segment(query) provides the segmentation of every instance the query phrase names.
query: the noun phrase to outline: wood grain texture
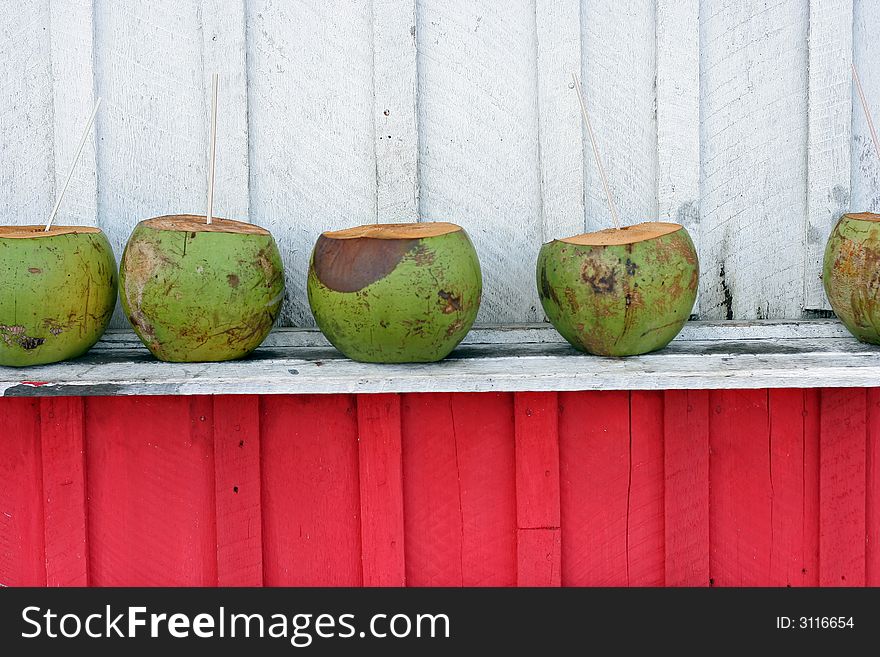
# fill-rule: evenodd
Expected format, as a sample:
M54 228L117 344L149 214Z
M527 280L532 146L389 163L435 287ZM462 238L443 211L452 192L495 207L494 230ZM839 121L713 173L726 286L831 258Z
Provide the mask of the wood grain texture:
M804 278L804 307L808 309L826 309L830 307L824 293L821 278L825 247L832 228L842 214L853 209L850 205L850 175L851 132L853 103L851 66L853 51L853 0L833 0L829 2L809 2L808 122L807 201Z
M213 400L214 485L216 505L217 557L218 586L260 586L263 582L262 559L262 528L259 397L255 396L215 396Z
M93 0L74 2L50 1L50 38L54 140L54 189L60 193L71 166L88 118L96 101L94 58ZM98 222L97 209L96 128L92 127L55 220L58 225L94 225Z
M667 391L664 395L664 471L665 585L670 586L708 586L710 582L709 455L709 391Z
M700 12L701 130L700 144L702 165L701 192L701 315L707 318L797 317L802 313L804 282L804 219L806 215L807 69L808 4L797 0L785 0L771 4L728 0L702 3Z
M818 580L818 526L815 520L819 511L818 458L818 394L814 391L787 389L768 391L771 496L770 557L770 570L767 580L770 586L815 586Z
M361 395L357 397L361 534L363 581L365 586L405 586L403 477L400 396L395 394L374 395Z
M581 4L582 46L582 83L586 104L621 223L627 225L655 219L658 215L657 194L657 134L655 77L657 72L655 31L656 9L654 0L623 0L612 4L586 2ZM589 231L613 226L599 175L591 153L585 153L586 207L586 226Z
M562 544L562 583L566 586L624 586L629 584L628 540L631 452L629 419L629 393L624 391L590 393L560 393L559 437Z
M535 15L537 46L537 91L542 213L542 242L579 234L585 231L584 190L584 139L581 115L571 75L580 72L582 62L580 4L577 0L562 2L550 0L535 0Z
M84 443L84 402L82 398L40 399L40 419L43 504L44 508L43 518L45 539L46 582L48 586L88 586L87 512Z
M867 392L867 429L866 464L866 586L880 586L880 390L872 389Z
M247 3L248 107L250 166L250 209L252 221L272 230L284 262L287 291L279 322L298 326L314 324L307 302L306 275L310 254L320 232L374 222L377 216L374 117L372 15L369 3L338 0L316 4L303 0L282 3L261 0Z
M561 587L561 530L557 528L539 528L537 529L517 529L517 587Z
M406 581L409 586L511 586L517 582L517 551L513 401L511 395L494 393L490 395L460 395L438 394L404 395L402 401L403 468Z
M242 221L259 222L249 217L249 174L247 56L245 0L201 0L199 11L201 22L202 50L202 69L203 109L205 120L209 120L211 108L210 94L212 74L216 72L219 76L215 174L213 205L215 216ZM205 208L196 206L197 213L204 214ZM204 153L203 158L207 165L208 154ZM209 130L207 121L204 130Z
M211 397L188 397L121 398L105 397L86 399L86 465L88 485L88 532L90 584L97 586L214 586L217 582L215 479Z
M479 253L483 272L483 297L478 321L533 321L539 317L534 265L541 238L541 193L538 152L538 123L535 96L537 80L534 6L530 3L500 4L486 0L455 0L451 2L423 2L418 4L420 179L420 216L425 220L449 220L465 227Z
M699 24L700 0L656 0L656 91L658 219L679 223L687 229L699 254L701 237L700 212L700 176L701 172L700 137L700 28ZM699 314L699 297L692 313Z
M416 16L416 0L372 0L373 40L373 106L376 172L376 221L380 223L395 223L419 220L418 139Z
M2 155L0 171L0 221L5 224L37 224L47 219L54 203L55 181L53 97L50 27L50 8L47 0L27 0L0 14L0 67L5 73L0 86L0 151Z
M0 501L0 586L45 586L47 582L45 555L43 488L40 435L40 400L3 400L3 411L0 415L0 431L4 437L0 442Z
M630 395L630 467L628 491L627 530L627 553L628 585L633 586L663 586L665 582L665 501L664 448L664 393L659 391L632 391Z
M299 395L263 399L261 420L262 430L261 448L263 521L263 579L266 586L320 585L325 586L357 586L362 585L360 508L358 482L357 414L354 398L348 395L334 396Z
M819 585L824 586L864 586L866 578L866 442L867 397L865 390L840 388L835 390L823 390L821 394L821 421L819 479L820 492L819 525Z
M711 538L710 569L711 584L715 586L743 586L746 582L768 580L771 572L773 483L771 479L771 453L768 396L767 391L719 391L710 392L710 534Z
M851 165L851 211L880 211L880 160L876 152L862 107L855 89L851 86L852 114L850 151ZM875 126L880 125L880 71L876 65L880 52L880 45L876 38L880 24L880 5L869 0L853 0L853 44L852 59L858 71L866 98Z

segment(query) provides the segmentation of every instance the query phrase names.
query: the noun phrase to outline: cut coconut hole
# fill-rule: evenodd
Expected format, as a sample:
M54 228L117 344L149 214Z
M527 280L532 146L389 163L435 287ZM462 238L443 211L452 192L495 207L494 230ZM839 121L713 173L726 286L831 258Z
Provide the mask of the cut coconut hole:
M623 227L618 229L612 228L561 239L557 241L571 244L587 246L606 246L631 244L654 239L676 232L682 228L680 224L661 222L646 222L636 225Z
M89 226L53 226L47 231L44 225L36 226L32 225L26 226L0 226L0 238L7 238L18 239L42 237L51 237L60 235L75 234L94 234L102 232L100 228Z
M849 213L844 216L857 220L872 222L880 222L880 214L869 212L862 212L860 213Z
M205 215L168 215L145 220L140 223L157 230L188 232L210 232L244 234L269 235L269 231L257 225L231 220L213 217L211 224L207 224Z
M447 222L427 222L425 223L370 224L336 231L330 231L323 233L323 237L331 239L344 239L367 238L390 240L408 240L439 236L463 230L460 226Z

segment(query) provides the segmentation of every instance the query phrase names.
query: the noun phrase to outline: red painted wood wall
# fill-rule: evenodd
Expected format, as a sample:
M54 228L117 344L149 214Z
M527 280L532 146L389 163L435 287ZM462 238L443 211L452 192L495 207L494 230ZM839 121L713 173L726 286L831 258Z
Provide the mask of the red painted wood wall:
M880 585L880 389L279 396L0 399L0 585L697 585Z

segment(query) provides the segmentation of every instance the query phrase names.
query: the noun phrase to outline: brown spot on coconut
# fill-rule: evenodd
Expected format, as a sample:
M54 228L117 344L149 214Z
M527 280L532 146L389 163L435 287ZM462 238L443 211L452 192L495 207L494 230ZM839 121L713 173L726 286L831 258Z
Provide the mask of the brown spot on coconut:
M310 263L308 282L309 302L317 323L329 341L348 357L366 362L427 362L442 359L463 339L473 323L479 306L482 286L479 262L469 238L462 228L449 222L406 224L377 224L324 233L317 241Z

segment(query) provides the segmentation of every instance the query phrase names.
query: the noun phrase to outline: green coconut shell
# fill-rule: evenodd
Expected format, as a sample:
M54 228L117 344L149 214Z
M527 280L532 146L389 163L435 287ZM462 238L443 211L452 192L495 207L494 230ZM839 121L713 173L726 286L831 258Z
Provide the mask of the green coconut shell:
M83 355L96 343L107 327L116 303L117 287L116 263L108 240L98 228L89 227L54 226L47 233L42 226L0 226L0 366L29 366L58 362Z
M868 213L843 214L832 231L826 246L823 268L823 283L827 297L836 315L850 332L861 341L873 344L880 344L880 214Z
M697 293L699 270L697 255L687 231L681 225L656 222L650 222L620 229L611 229L553 241L543 245L538 256L537 269L538 292L547 317L560 334L577 349L601 356L626 356L646 353L663 348L677 335L691 314Z
M233 360L246 356L261 344L272 328L284 296L284 279L282 263L275 241L268 231L255 225L217 218L209 226L202 216L178 215L144 220L137 225L126 246L120 267L121 297L124 310L138 337L159 360L177 362L200 362Z
M476 318L482 293L482 278L477 254L466 232L455 224L437 222L409 224L377 224L321 234L313 251L308 272L308 299L316 322L329 341L346 356L358 361L383 363L432 362L445 358L464 338Z

